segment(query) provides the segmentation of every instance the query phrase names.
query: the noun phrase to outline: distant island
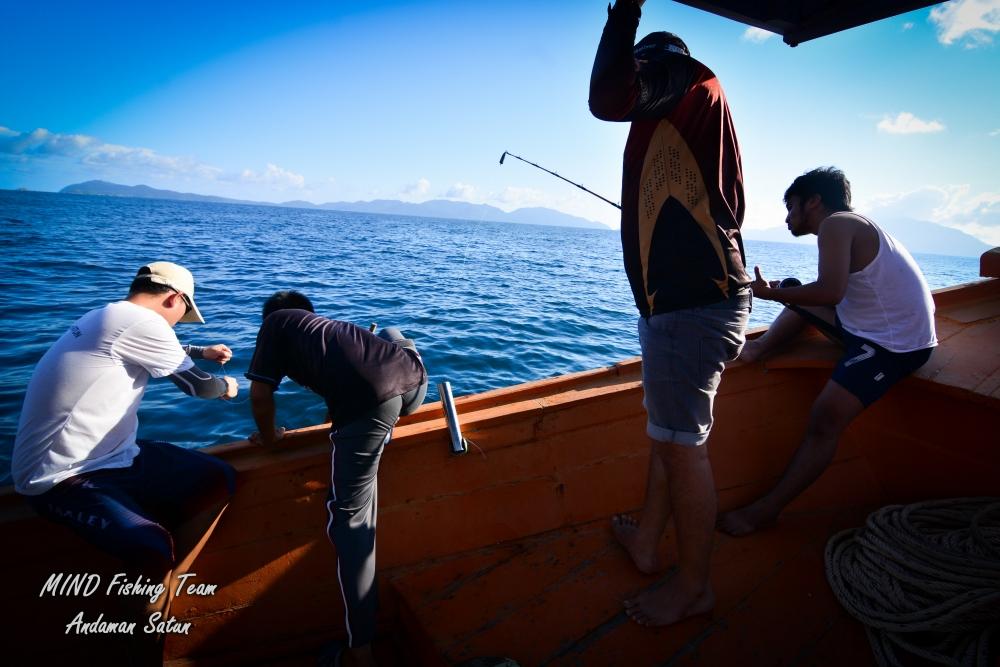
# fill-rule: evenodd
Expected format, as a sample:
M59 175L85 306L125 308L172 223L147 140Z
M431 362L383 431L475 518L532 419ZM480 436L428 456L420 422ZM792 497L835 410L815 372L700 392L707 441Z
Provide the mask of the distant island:
M886 218L874 217L873 221L904 245L911 253L977 257L992 247L963 231L930 222L903 218ZM760 230L751 229L745 231L744 238L750 240L804 244L815 246L816 238L812 235L797 238L792 236L785 227L776 227Z
M402 215L409 216L543 225L565 227L574 227L609 230L607 225L550 209L538 207L522 208L507 212L493 206L446 200L432 200L420 203L413 203L394 200L381 200L315 204L305 201L290 201L277 204L273 203L242 200L157 189L144 185L129 186L96 180L65 186L60 194L92 195L264 206L315 209L351 212Z
M158 189L143 185L129 186L96 180L65 186L60 194L91 195L141 198L323 210L465 220L530 224L610 230L608 225L546 208L522 208L509 212L488 205L438 199L417 203L381 199L370 201L314 203L306 201L292 201L277 203L243 200ZM877 217L876 222L901 242L913 253L971 257L978 257L992 247L967 233L932 222L910 219ZM815 238L811 236L795 238L783 226L763 229L744 228L745 240L815 245Z

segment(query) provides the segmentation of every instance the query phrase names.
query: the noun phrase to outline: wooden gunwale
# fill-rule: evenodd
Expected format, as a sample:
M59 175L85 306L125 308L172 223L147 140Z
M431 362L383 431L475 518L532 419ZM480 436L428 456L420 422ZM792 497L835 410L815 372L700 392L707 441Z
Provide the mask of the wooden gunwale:
M380 481L379 559L385 629L429 664L445 664L463 651L486 650L502 637L466 630L442 644L436 614L473 614L477 597L464 600L460 572L507 549L514 559L492 567L498 572L538 553L539 539L580 567L596 558L610 584L596 603L612 637L634 637L638 656L648 654L650 637L662 642L663 634L635 635L613 607L611 592L641 583L618 552L608 547L607 516L640 505L647 453L638 357L611 366L456 399L465 434L483 450L451 457L440 403L429 404L400 422L383 460ZM904 382L848 429L831 470L791 509L786 527L751 543L720 539L720 583L735 596L733 553L758 553L759 587L784 586L782 576L805 577L811 591L824 582L815 569L815 552L829 531L877 504L968 492L995 492L1000 473L995 434L1000 432L1000 336L1000 280L987 280L935 291L944 365L933 366ZM199 579L221 585L213 598L177 601L175 614L194 623L192 635L171 637L166 652L178 664L242 664L251 658L310 662L318 644L339 633L340 603L332 568L333 552L322 533L329 461L326 426L318 425L292 431L281 446L267 451L239 442L207 448L239 470L238 494L197 565ZM730 363L719 397L711 451L722 508L745 502L775 479L801 435L809 405L837 358L837 348L816 334L765 364ZM74 554L74 571L97 571L107 560L66 530L40 521L9 488L0 490L0 522L8 543L19 545L0 554L3 571L18 573L8 592L11 600L29 605L33 613L4 627L15 650L45 642L68 655L101 655L101 642L68 641L59 632L72 606L37 600L44 573L65 568L67 549ZM572 658L585 664L602 664L597 639L575 627L570 613L553 634L576 649L529 657L559 665ZM542 608L567 595L584 595L573 583L539 593L523 583L505 587L524 599L509 602L503 628L516 621L518 604ZM803 651L812 651L838 633L850 644L858 637L825 597L814 623L830 626ZM716 625L694 625L674 650L690 652L734 640ZM805 558L779 567L769 544L784 543L786 530L806 541L785 545ZM453 587L456 609L422 601L439 588L436 582ZM744 591L726 613L732 623L754 596ZM597 551L582 555L568 545L581 536ZM478 599L498 592L487 587Z

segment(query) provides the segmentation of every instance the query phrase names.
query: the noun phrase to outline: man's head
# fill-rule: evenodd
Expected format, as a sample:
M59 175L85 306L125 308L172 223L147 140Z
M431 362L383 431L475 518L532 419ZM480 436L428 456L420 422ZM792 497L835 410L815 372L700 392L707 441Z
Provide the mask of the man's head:
M170 262L160 261L147 264L139 269L129 288L128 299L145 301L147 306L155 303L156 309L173 325L179 322L192 323L205 323L194 299L194 280L192 274L185 268Z
M678 54L690 57L689 49L680 37L670 32L660 31L648 34L637 43L634 48L634 58L641 61L660 61L668 54Z
M800 236L810 233L815 233L818 223L832 213L851 210L851 187L843 172L833 167L825 167L812 170L796 178L783 195L787 212L786 223L793 235Z
M265 319L271 314L276 311L286 309L299 309L311 312L315 312L312 303L306 296L299 292L292 290L283 290L275 293L266 300L263 307L262 318Z

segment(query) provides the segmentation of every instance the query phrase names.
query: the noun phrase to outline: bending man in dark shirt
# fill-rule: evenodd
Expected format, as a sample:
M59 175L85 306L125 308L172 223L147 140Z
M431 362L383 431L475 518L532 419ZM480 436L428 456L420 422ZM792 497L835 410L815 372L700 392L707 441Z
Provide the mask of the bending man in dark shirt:
M346 611L347 646L336 664L373 664L370 644L374 636L377 595L375 584L375 532L377 505L377 473L380 456L400 415L412 413L422 403L427 387L427 375L413 342L403 338L396 329L387 328L379 336L353 324L330 319L314 314L312 304L304 295L294 291L274 293L265 303L255 352L246 376L252 381L250 392L254 418L259 431L251 436L251 441L267 446L275 443L284 432L275 428L274 392L285 375L325 399L331 417L332 471L327 506L330 517L326 530L336 549L338 573Z

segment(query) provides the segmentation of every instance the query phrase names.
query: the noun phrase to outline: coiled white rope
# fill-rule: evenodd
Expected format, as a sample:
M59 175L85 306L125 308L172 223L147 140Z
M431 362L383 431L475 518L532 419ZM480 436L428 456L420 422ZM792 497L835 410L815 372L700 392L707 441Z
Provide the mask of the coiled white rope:
M840 532L828 541L825 556L827 578L840 603L855 618L865 625L875 657L882 667L901 666L907 652L938 663L956 666L994 667L1000 636L1000 498L959 498L885 507L869 515L863 527Z

